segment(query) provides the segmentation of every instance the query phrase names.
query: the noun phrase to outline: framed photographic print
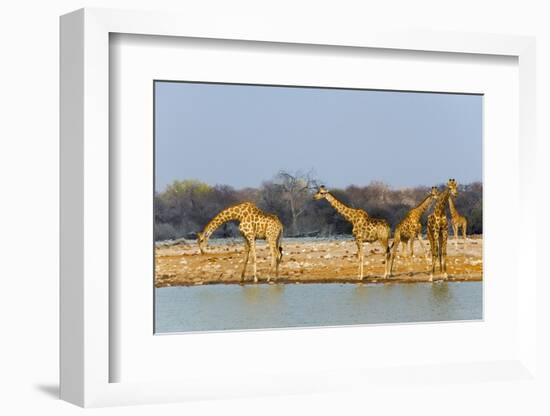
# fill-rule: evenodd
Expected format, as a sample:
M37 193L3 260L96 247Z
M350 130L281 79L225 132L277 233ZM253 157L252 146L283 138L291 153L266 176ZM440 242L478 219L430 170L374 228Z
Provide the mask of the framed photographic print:
M155 162L155 333L241 329L255 329L482 319L482 95L287 86L204 83L156 80L154 84Z
M363 386L371 391L390 376L405 383L462 378L474 383L482 380L522 380L533 371L535 306L532 301L536 273L526 254L533 236L529 230L511 244L503 219L513 214L527 231L532 218L525 214L533 201L522 197L532 186L533 165L534 53L532 38L467 34L382 33L373 29L361 33L285 30L257 21L214 24L179 15L87 9L61 17L61 206L61 396L82 406L190 400L200 398L325 391Z

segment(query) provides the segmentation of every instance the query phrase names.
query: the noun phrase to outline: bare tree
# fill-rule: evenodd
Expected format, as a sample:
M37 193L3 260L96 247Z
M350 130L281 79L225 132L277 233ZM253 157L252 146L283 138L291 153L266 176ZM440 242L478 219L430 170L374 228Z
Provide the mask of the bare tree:
M285 236L351 234L351 225L327 203L320 203L312 200L312 196L320 183L312 172L308 173L281 171L270 180L264 181L260 187L237 189L224 185L210 185L194 180L175 181L163 191L154 195L155 219L155 239L159 241L167 239L189 238L221 210L237 202L250 201L255 203L264 211L275 214L284 224ZM331 188L331 193L348 206L365 209L371 216L386 219L392 227L399 223L410 209L421 201L429 190L425 185L412 188L394 189L381 182L373 182L366 186L349 186L344 189ZM483 184L478 182L461 185L455 203L460 213L468 218L468 234L483 234ZM239 233L235 224L227 224L216 231L217 237L226 237Z
M310 202L313 194L319 186L319 181L314 178L314 172L303 173L299 171L292 173L282 170L276 175L274 182L281 188L283 198L288 202L291 218L291 235L295 235L299 234L298 225L298 218L305 212L308 202Z

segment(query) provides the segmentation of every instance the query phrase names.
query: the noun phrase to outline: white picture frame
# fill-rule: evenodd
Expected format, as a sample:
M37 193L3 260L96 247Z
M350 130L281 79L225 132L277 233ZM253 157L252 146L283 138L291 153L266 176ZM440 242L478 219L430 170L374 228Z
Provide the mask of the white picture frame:
M113 168L109 155L109 35L113 33L319 45L330 45L337 47L375 48L467 54L502 55L518 58L519 71L519 213L534 212L533 192L535 181L535 42L533 38L503 35L382 31L371 29L334 33L321 30L304 32L298 28L280 27L269 22L243 18L240 22L222 20L206 22L191 16L173 14L95 9L83 9L61 17L61 351L61 398L81 406L97 406L190 400L196 398L249 396L258 394L314 392L346 388L352 385L373 385L396 376L402 378L411 373L410 368L403 373L385 367L365 373L344 368L332 370L331 377L319 378L318 373L296 374L281 372L262 379L233 381L234 374L221 374L215 383L195 373L184 379L140 382L112 382L110 366L118 358L110 347L111 332L110 311L117 306L111 304L109 236L110 219L110 172ZM473 374L484 372L484 377L522 380L536 375L536 307L535 298L537 273L530 248L535 239L534 215L520 215L523 232L515 244L521 278L518 282L517 303L517 349L506 359L455 364L425 365L419 361L414 372L416 380L430 379L440 373L474 382L481 380ZM323 336L336 336L336 332L327 330Z

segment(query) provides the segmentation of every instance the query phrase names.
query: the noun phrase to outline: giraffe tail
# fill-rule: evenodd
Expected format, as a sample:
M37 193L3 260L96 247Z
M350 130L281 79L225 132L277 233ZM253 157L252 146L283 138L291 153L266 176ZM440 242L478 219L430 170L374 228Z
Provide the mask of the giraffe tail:
M283 234L282 230L281 230L278 236L277 241L277 245L280 255L280 259L282 259L284 252L283 254L283 249L281 244L282 234Z
M394 233L394 237L391 243L392 244L389 244L389 240L391 235L391 230L388 224L387 229L387 238L388 244L386 248L386 255L388 256L393 248L397 240L397 237L399 233L399 231L397 228Z

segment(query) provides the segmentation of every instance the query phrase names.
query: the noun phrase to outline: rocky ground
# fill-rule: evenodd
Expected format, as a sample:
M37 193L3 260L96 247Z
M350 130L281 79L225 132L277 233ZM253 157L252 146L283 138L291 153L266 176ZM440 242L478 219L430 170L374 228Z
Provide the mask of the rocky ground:
M156 287L226 283L239 283L243 262L243 239L221 240L211 239L208 254L201 255L195 241L185 240L174 242L157 243L155 250L155 260L156 266L155 281ZM300 239L284 238L283 243L284 256L280 266L278 283L307 283L322 282L357 283L357 250L355 242L350 239ZM383 251L380 244L365 244L365 276L362 282L371 283L402 282L419 282L428 280L431 261L424 257L420 243L415 242L415 257L403 256L400 246L394 265L394 275L388 279L383 279L384 261ZM460 238L457 249L452 238L448 244L447 267L450 281L473 281L482 279L482 251L483 241L481 236L471 236L465 241ZM269 251L264 241L257 241L257 265L259 282L265 282L270 274L270 264ZM252 264L250 258L247 270L246 283L252 283ZM429 251L429 243L424 239L425 248Z

